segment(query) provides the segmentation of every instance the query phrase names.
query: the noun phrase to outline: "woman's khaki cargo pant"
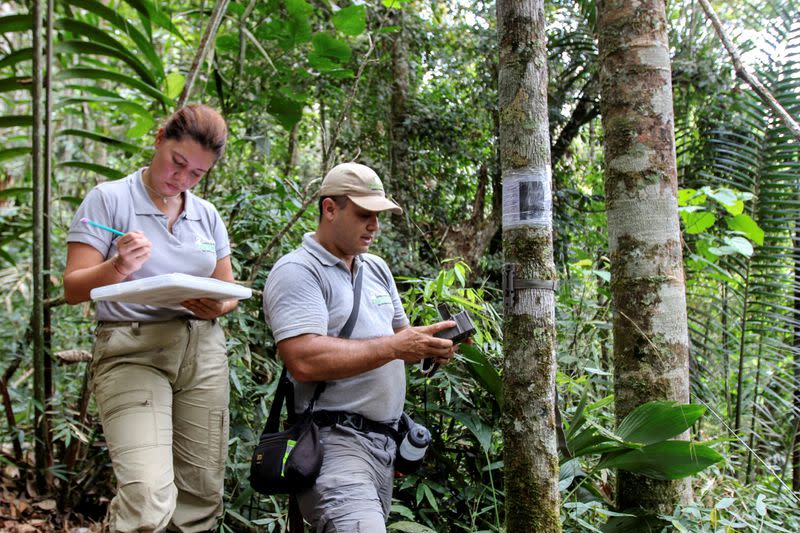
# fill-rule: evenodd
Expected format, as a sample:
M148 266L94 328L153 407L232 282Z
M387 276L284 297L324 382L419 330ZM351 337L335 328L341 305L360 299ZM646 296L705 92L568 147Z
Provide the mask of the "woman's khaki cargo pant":
M117 481L117 492L108 509L108 524L112 532L137 532L169 530L194 532L212 529L222 511L223 482L227 452L229 391L228 370L224 333L216 321L178 319L169 321L145 323L108 322L98 325L92 367L95 398Z

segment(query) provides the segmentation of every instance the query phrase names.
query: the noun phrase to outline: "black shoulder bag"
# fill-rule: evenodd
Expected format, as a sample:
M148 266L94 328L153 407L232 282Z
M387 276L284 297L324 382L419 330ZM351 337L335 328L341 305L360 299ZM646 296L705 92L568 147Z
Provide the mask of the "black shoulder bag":
M252 456L250 474L250 484L255 491L267 495L296 493L312 486L319 474L323 458L323 447L319 437L319 429L313 418L313 408L326 386L326 382L319 382L313 396L304 412L295 421L293 386L287 375L286 367L284 366L266 424ZM347 321L337 337L348 339L355 325L360 307L362 276L365 265L361 265L354 286L353 308ZM291 424L289 428L278 432L280 416L284 401L287 405L287 417Z

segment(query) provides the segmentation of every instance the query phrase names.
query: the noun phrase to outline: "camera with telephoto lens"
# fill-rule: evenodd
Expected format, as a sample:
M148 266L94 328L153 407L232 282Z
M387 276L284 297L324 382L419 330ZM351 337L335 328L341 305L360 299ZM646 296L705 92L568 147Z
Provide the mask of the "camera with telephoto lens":
M402 440L398 443L394 466L397 473L402 474L409 474L414 472L419 469L424 460L427 449L431 441L431 435L429 430L420 424L415 423L406 413L403 413L400 420L398 430L399 434L402 435Z
M476 330L467 311L462 310L452 316L445 303L439 303L437 307L442 321L452 320L456 322L456 326L441 331L434 334L434 337L452 340L454 344L460 343L474 335ZM434 358L426 358L420 362L420 367L423 374L431 375L437 370L439 365L435 363Z

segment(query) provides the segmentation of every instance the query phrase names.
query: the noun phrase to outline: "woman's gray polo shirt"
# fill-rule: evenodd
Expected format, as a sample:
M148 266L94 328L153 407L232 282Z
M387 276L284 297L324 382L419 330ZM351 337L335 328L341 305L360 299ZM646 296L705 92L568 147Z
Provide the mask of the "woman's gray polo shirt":
M67 241L88 244L100 252L106 259L117 254L116 241L118 236L102 229L79 222L85 217L125 233L136 230L142 231L152 244L151 256L138 271L129 276L126 281L173 273L181 273L210 278L218 260L231 254L227 231L220 216L212 204L186 191L184 209L173 225L171 234L167 228L168 217L155 206L143 185L141 169L125 178L100 184L89 192L76 213L70 226ZM101 321L159 321L193 315L186 309L178 309L112 302L97 302L96 320Z
M329 252L308 233L304 237L301 247L281 258L272 268L265 286L263 297L265 317L273 332L275 342L305 334L337 337L353 308L353 283L359 269L364 269L359 315L350 338L362 339L393 335L395 330L409 324L390 270L382 259L372 254L364 254L355 258L353 274L346 266L344 262ZM406 384L404 363L398 359L380 367L352 377L329 382L315 409L353 412L375 421L393 422L399 419L404 407ZM295 381L295 408L299 412L305 410L317 383L299 383Z

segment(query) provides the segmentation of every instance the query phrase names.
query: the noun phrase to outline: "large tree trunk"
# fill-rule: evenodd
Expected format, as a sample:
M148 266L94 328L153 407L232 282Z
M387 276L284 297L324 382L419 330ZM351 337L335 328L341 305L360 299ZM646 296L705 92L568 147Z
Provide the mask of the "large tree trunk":
M636 407L651 400L689 401L688 358L688 332L685 298L685 289L677 199L677 181L670 65L664 0L603 0L598 3L599 46L601 61L601 110L605 139L605 180L612 275L614 353L616 413L618 423ZM670 513L676 503L688 500L691 496L689 481L660 481L620 471L617 478L617 504L620 509L640 508L647 513Z
M518 280L554 280L556 275L553 261L550 148L547 108L547 64L543 0L499 0L496 6L500 57L498 83L500 119L499 128L499 146L503 183L503 240L505 259ZM555 302L552 288L527 288L516 291L516 297L506 309L504 328L504 414L503 423L506 501L506 530L510 532L560 532L558 478L559 474L555 426Z

